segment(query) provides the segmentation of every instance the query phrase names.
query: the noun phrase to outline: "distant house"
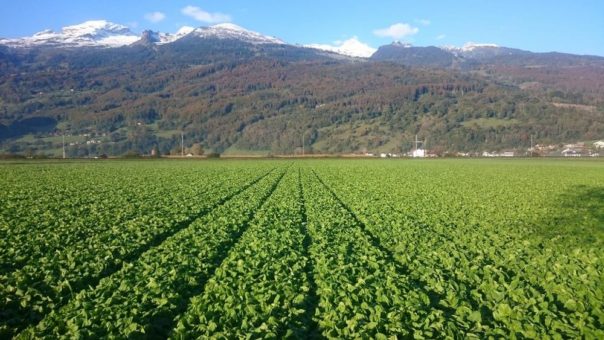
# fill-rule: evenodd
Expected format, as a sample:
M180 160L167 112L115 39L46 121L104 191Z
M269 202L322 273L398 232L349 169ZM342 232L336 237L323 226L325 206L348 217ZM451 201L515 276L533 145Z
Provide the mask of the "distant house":
M414 151L413 149L411 156L415 158L421 158L425 157L425 149L415 149Z
M597 149L604 149L604 140L599 140L601 141L597 141L593 143L593 146Z
M503 151L499 153L495 152L493 152L483 151L481 155L483 156L481 157L513 157L515 156L515 152L513 151Z
M566 148L561 152L564 157L580 157L581 155L581 153L577 150L569 148Z
M389 156L385 153L380 153L380 157L382 158L386 158Z

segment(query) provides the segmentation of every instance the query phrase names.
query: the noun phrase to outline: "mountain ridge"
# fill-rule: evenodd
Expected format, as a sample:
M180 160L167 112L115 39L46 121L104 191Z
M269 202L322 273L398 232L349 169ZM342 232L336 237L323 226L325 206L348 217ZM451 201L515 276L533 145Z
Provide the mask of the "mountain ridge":
M16 48L49 47L99 47L112 48L121 47L133 44L150 43L161 45L172 43L190 34L203 38L233 39L245 41L256 44L283 44L316 49L351 57L383 60L389 60L381 57L380 48L391 47L411 48L413 52L425 57L431 53L421 50L436 48L446 53L450 53L453 58L467 58L479 60L507 54L532 53L542 54L563 52L534 52L487 43L477 43L469 42L460 47L452 46L416 46L396 41L388 45L380 46L373 55L369 55L368 46L361 43L354 38L343 42L341 46L333 46L325 44L317 44L295 45L274 37L261 34L231 23L222 23L205 27L194 27L184 26L174 33L160 32L147 29L138 35L131 31L127 26L110 22L106 20L91 20L82 23L63 27L59 33L48 29L36 33L29 37L15 38L0 38L0 45ZM587 57L604 57L592 55L576 55ZM563 54L575 55L570 53Z
M210 26L193 28L188 26L184 26L174 33L167 33L149 30L144 30L141 35L136 35L126 26L103 20L91 20L80 24L63 27L59 33L48 29L41 31L29 37L6 39L0 39L0 44L15 48L44 47L99 47L112 48L121 47L137 43L165 44L174 42L188 35L193 35L203 38L236 39L257 44L286 44L279 39L248 30L237 25L229 23L223 23Z
M429 137L431 147L443 151L497 150L504 148L527 148L532 136L539 143L562 143L575 140L601 139L604 134L604 69L602 58L555 54L524 53L487 55L480 61L458 56L437 47L416 47L393 43L392 59L354 58L301 46L273 43L275 38L241 39L242 30L232 26L221 31L223 36L208 35L211 31L201 30L201 36L189 32L169 43L163 43L161 34L148 31L133 44L111 48L62 48L50 45L23 49L0 46L0 150L16 153L58 151L56 136L67 133L90 138L67 148L68 155L143 153L155 147L163 154L179 147L183 132L187 144L198 143L208 150L220 152L231 150L268 150L275 153L294 153L301 143L300 132L305 133L306 150L326 153L379 151L399 153L410 147L409 142L416 134ZM474 53L484 48L491 52L492 46L476 46L466 51ZM407 61L396 56L399 51L407 54Z

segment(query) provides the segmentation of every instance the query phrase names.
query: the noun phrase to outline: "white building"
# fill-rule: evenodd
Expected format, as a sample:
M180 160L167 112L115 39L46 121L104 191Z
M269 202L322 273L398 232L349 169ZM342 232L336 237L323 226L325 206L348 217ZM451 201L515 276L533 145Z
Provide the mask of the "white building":
M579 151L572 149L569 148L565 149L561 152L564 157L580 157L581 155Z
M414 149L411 155L415 158L421 158L425 157L425 149L418 148L420 149Z

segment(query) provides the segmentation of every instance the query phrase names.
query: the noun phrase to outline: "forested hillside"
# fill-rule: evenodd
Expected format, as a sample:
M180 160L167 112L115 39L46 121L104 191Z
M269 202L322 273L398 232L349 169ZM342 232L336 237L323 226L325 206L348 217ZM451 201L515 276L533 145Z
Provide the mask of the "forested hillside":
M417 133L435 152L494 150L529 147L531 136L543 144L602 138L604 134L604 67L601 58L577 57L575 61L564 56L520 55L513 59L496 56L469 67L410 65L403 62L356 59L302 47L272 44L256 45L234 40L202 39L185 37L171 44L159 46L141 43L126 47L106 49L92 48L66 49L41 48L29 49L0 48L0 148L15 153L56 153L60 146L59 135L68 134L73 141L66 151L73 156L106 154L117 155L129 152L146 153L154 147L164 154L179 148L183 131L186 147L199 143L206 150L221 152L228 150L255 151L269 153L295 153L301 147L303 136L306 150L317 152L404 152L410 149L412 140ZM72 136L87 136L81 140Z

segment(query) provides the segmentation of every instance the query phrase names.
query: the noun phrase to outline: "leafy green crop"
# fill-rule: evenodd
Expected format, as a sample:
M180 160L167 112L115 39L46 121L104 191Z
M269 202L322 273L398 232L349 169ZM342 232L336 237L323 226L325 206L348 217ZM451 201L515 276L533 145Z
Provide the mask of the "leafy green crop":
M26 338L350 338L604 338L604 161L466 160L377 160L223 161L197 161L0 163L0 338Z
M94 290L84 290L73 298L67 306L50 315L34 328L27 330L25 334L35 337L63 335L93 337L104 336L127 337L139 334L168 334L171 323L170 315L179 312L188 297L198 291L208 277L236 234L240 233L254 211L270 193L271 188L277 179L273 176L262 180L257 184L199 219L158 246L142 254L138 260L127 264L118 272L102 280Z
M206 285L203 294L193 298L187 312L181 317L173 335L174 338L212 337L238 338L247 336L280 338L287 337L305 338L309 333L305 330L311 316L305 314L311 302L308 294L311 288L307 271L310 260L305 250L299 196L295 189L298 178L291 170L263 207L257 212L247 231Z

